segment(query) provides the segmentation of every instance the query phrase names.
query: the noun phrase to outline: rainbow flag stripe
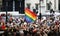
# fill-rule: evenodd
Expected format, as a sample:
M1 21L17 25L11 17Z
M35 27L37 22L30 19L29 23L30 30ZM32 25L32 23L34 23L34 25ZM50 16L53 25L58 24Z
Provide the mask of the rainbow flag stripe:
M25 21L28 23L34 22L35 21L27 16L25 16Z
M33 19L33 21L36 20L37 16L36 14L27 8L25 8L25 13L26 17L30 18L28 19L32 21Z

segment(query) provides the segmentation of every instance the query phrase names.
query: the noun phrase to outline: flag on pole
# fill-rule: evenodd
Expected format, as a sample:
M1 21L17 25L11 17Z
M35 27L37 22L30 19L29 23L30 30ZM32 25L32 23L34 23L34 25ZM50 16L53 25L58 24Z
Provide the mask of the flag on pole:
M36 20L37 16L36 14L29 9L27 8L25 8L25 21L28 23L34 22Z

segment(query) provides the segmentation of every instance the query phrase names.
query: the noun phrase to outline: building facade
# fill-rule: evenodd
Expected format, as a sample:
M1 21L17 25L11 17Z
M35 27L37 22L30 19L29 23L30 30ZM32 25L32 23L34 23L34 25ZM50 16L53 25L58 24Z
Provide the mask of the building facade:
M0 11L4 12L3 11L5 12L6 11L10 12L9 11L11 12L20 11L18 12L23 14L24 12L23 13L24 9L24 7L23 3L24 5L24 0L0 0Z
M10 11L10 12L15 12L16 13L16 11L22 14L24 13L24 8L26 8L26 7L29 8L31 11L33 11L38 14L41 12L43 14L50 12L50 9L53 9L55 12L60 12L59 10L60 10L60 0L0 0L0 12L5 12L6 11L6 8L7 8L8 13ZM7 7L6 7L7 6Z
M59 12L60 8L60 0L25 0L25 7L27 7L32 11L37 12L38 12L38 15L41 11L42 14L49 13L50 11L50 9L52 9L56 12ZM35 11L34 10L35 8Z

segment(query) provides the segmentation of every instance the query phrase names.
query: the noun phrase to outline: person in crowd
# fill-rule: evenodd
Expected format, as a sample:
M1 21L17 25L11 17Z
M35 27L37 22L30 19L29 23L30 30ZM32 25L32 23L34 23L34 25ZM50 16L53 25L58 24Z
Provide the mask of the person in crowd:
M24 22L23 27L24 36L27 36L27 24L28 23Z
M3 21L1 24L2 25L1 28L3 31L6 30L6 25Z
M4 30L4 35L6 36L10 35L8 36L21 36L19 31L22 30L24 33L23 32L24 36L28 36L28 34L31 36L37 36L38 33L37 32L39 31L40 36L60 36L60 20L59 19L57 20L56 18L56 20L53 18L48 16L48 19L46 16L42 16L42 18L40 13L39 19L37 19L35 23L35 20L34 23L30 23L26 24L28 23L24 21L24 17L20 18L21 17L17 18L14 17L10 15L9 14L10 18L9 16L8 21L7 23L2 21L1 18L4 20L2 16L1 15L0 22L1 26L0 24L0 30ZM37 26L38 24L38 28ZM16 19L17 19L17 20L16 21ZM6 24L5 25L5 23L6 23ZM37 24L37 25L36 26L36 24Z
M16 28L16 36L20 36L19 27L18 25Z

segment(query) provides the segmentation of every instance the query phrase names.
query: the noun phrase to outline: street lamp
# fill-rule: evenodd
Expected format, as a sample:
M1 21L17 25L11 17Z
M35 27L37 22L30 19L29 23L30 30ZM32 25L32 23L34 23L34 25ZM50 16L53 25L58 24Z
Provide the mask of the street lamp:
M41 12L41 0L39 0L40 8L40 14Z
M41 0L39 0L39 4L40 12L38 12L39 16L38 14L38 22L40 25L41 19L41 15L42 17L41 12Z
M41 20L42 15L41 14L41 0L39 0L40 10L38 18L39 19Z
M6 0L6 25L7 23L7 14L8 2Z

